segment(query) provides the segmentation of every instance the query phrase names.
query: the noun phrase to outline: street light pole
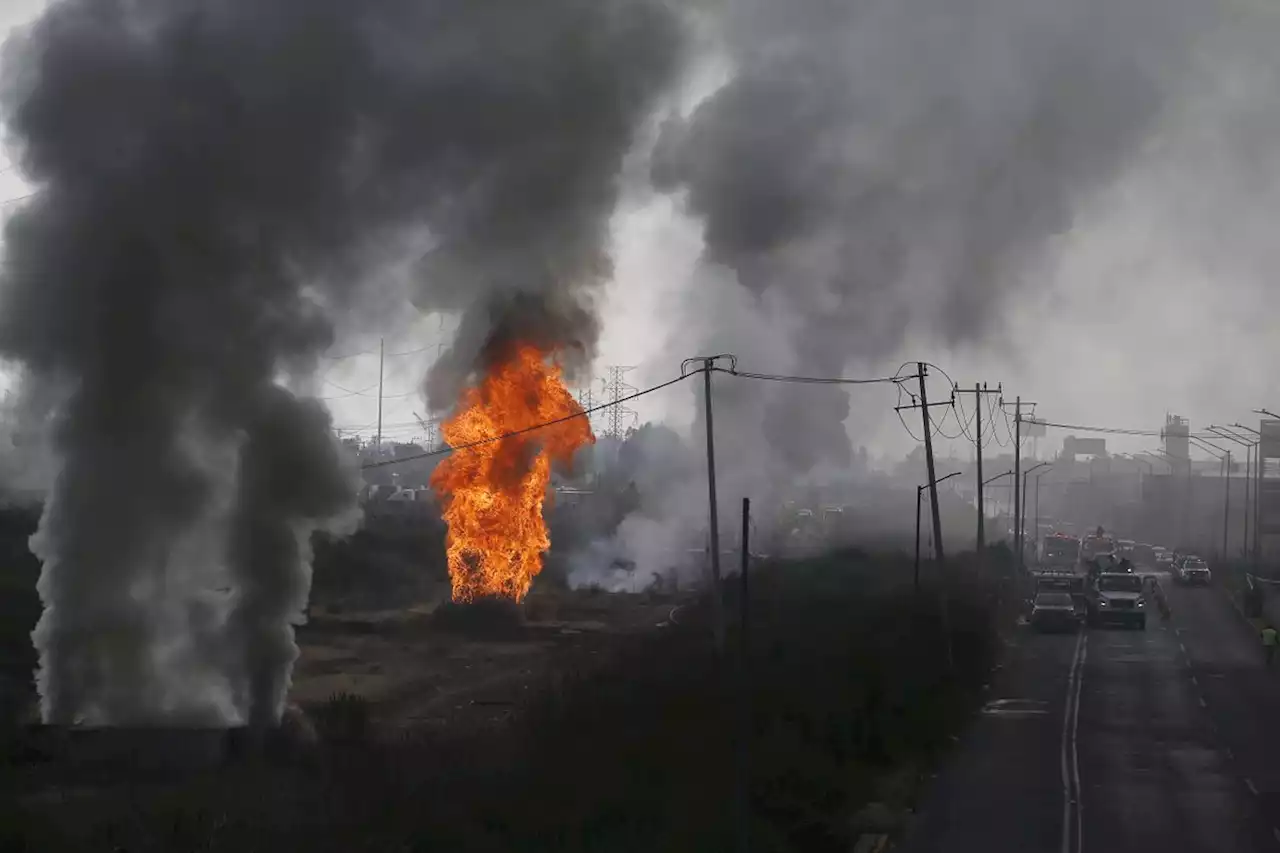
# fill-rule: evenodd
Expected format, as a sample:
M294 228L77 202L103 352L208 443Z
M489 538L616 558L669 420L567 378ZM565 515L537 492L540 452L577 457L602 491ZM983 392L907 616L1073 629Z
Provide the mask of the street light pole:
M1261 486L1264 473L1263 454L1260 431L1235 423L1233 427L1251 434L1257 437L1258 444L1254 454L1254 501L1253 512L1254 516L1253 535L1251 546L1253 567L1256 573L1260 564L1261 544L1260 528L1261 524Z
M1247 558L1249 551L1251 515L1251 501L1257 497L1251 492L1256 486L1256 481L1253 476L1253 454L1259 445L1259 441L1244 439L1226 427L1211 425L1208 429L1215 434L1220 436L1246 448L1244 520L1241 557Z
M1190 440L1197 446L1215 456L1222 462L1225 475L1226 487L1224 494L1223 541L1222 549L1223 558L1226 558L1229 513L1230 483L1230 469L1231 451L1219 447L1204 439L1197 436L1190 436Z
M932 488L938 484L958 475L962 472L956 471L932 482L917 486L915 541L914 576L914 590L918 595L920 587L920 549L921 511L922 497L924 490ZM934 548L935 555L942 553L940 542L935 541ZM935 533L935 540L939 537Z
M1041 477L1049 471L1042 471L1035 476L1035 541L1035 554L1039 557L1040 529L1039 490Z
M982 483L984 487L993 483L1007 476L1012 476L1015 472L1011 469L994 476ZM1009 514L1012 518L1012 513Z
M1022 562L1023 544L1021 540L1025 539L1026 523L1026 512L1027 480L1030 474L1039 469L1049 466L1050 462L1042 462L1022 472L1021 506L1014 508L1018 514L1018 522L1017 529L1021 538L1018 543L1019 565L1021 566ZM1037 529L1037 540L1038 538L1038 527Z

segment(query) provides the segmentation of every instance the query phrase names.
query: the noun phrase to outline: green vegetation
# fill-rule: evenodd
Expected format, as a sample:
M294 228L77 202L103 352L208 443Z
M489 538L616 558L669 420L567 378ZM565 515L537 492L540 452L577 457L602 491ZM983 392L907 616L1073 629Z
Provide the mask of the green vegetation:
M750 642L744 681L735 653L719 660L710 648L705 604L683 609L675 626L637 638L607 664L551 687L504 731L376 746L367 738L368 708L349 697L335 697L315 722L326 748L318 765L298 768L249 764L153 792L119 783L104 795L23 809L0 817L14 841L31 850L232 851L295 849L344 851L692 851L710 853L732 846L739 696L749 696L749 775L754 851L847 851L859 829L854 816L874 801L890 816L911 806L923 772L938 761L978 700L997 653L1000 602L1011 602L1005 556L993 553L984 578L965 560L952 561L947 633L935 590L913 594L910 561L850 552L807 561L762 565L752 575ZM725 587L729 614L741 609L735 581ZM727 638L732 653L741 637L735 620ZM10 791L0 790L0 802L15 802ZM955 666L947 667L948 632Z

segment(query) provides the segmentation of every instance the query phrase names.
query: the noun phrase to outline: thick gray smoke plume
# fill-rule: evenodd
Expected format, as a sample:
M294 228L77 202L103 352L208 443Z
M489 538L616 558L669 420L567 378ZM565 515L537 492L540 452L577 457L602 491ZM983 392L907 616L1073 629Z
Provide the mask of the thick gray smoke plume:
M852 365L882 369L915 323L955 344L976 341L999 323L1003 300L1054 236L1071 228L1074 208L1123 170L1189 65L1194 38L1214 16L1213 4L1175 0L794 0L741 0L726 6L722 38L732 78L683 121L671 121L658 145L652 175L659 188L684 191L690 210L703 220L707 265L728 267L791 351L788 364L754 357L755 339L722 322L724 298L712 299L709 351L736 351L747 368L836 376ZM773 461L792 473L848 461L849 444L842 425L850 410L844 390L778 386L757 390L770 396L758 422Z
M381 250L412 228L422 229L442 248L422 301L427 308L473 307L470 329L496 311L507 329L519 323L500 311L514 290L537 302L540 326L589 348L594 342L593 314L579 310L578 288L606 270L602 236L615 191L611 181L649 98L678 59L677 21L655 0L342 0L62 0L9 44L5 107L22 166L40 191L8 224L0 304L0 353L23 363L30 381L58 400L52 442L59 470L33 547L45 565L38 589L46 608L35 634L44 717L57 723L270 722L278 718L296 651L292 629L309 595L310 532L345 513L356 494L353 472L342 467L322 404L285 388L310 373L332 337L333 319L357 304Z

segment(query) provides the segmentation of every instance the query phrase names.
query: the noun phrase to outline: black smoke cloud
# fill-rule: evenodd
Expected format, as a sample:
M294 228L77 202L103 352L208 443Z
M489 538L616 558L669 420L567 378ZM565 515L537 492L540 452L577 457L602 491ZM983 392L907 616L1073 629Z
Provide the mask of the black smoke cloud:
M0 292L0 353L23 364L28 380L58 400L52 442L58 470L33 547L45 564L39 588L46 610L33 637L40 653L39 685L45 719L120 724L165 721L266 723L278 716L296 651L292 632L310 588L308 535L350 509L355 473L343 468L320 403L285 389L314 370L317 356L332 342L334 319L359 306L382 249L412 228L429 235L449 271L426 280L420 302L427 309L465 307L486 318L516 290L549 311L578 304L608 269L602 237L615 190L611 182L649 98L678 60L680 27L658 0L272 0L61 0L10 41L6 57L5 115L22 166L39 191L9 222ZM565 309L555 329L588 349L595 341L591 312Z
M1004 302L1054 236L1070 229L1077 205L1122 172L1181 78L1196 34L1207 26L1214 4L1147 0L798 0L784 4L742 0L725 7L722 33L731 79L685 119L668 122L655 152L652 177L659 189L683 191L690 210L703 220L706 263L726 267L789 343L792 371L836 376L852 365L883 367L913 329L942 337L948 345L966 345L998 331ZM842 425L850 410L843 391L782 388L760 417L771 450L794 471L847 459L849 447ZM750 368L767 370L752 359L751 341L711 319L719 347L732 346Z

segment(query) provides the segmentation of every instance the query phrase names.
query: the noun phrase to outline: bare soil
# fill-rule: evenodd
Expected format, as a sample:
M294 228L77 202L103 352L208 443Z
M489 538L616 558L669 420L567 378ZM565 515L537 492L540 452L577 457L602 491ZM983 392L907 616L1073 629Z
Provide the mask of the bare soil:
M501 724L520 710L539 688L571 672L580 673L605 663L611 648L623 637L664 628L682 601L670 596L534 589L522 605L519 629L499 638L468 634L431 617L448 599L448 586L441 583L424 602L401 610L370 612L313 611L308 625L298 631L301 656L295 668L291 699L309 712L338 694L352 694L368 700L379 735L391 737L422 726L455 728Z

